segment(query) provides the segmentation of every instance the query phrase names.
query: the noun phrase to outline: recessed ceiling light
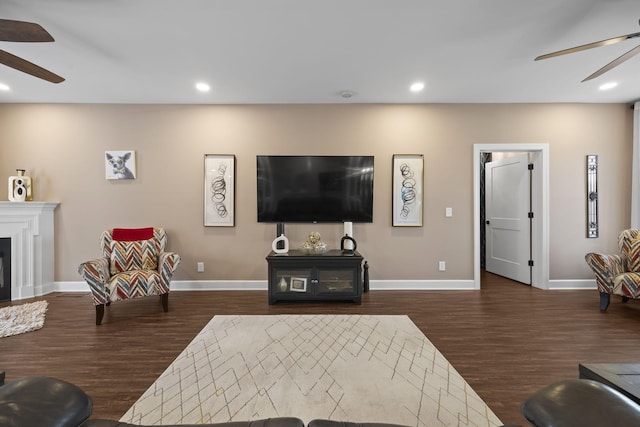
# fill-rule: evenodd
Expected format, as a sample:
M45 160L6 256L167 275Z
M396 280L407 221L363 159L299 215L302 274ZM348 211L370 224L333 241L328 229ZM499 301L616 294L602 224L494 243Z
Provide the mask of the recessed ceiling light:
M603 84L598 88L601 90L607 90L615 88L618 84L617 82L610 82Z
M0 83L0 91L9 91L10 89L11 88L7 85L2 83Z
M418 92L423 90L425 86L424 83L420 82L415 82L417 83L413 83L410 87L410 90L413 92Z
M207 84L203 82L198 82L200 83L196 83L196 89L201 92L209 92L210 90L210 86Z

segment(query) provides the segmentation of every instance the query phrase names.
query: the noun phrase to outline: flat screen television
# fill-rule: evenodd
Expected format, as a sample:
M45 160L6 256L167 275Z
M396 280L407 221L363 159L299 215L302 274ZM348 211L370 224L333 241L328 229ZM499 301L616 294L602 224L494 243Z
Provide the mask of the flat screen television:
M284 156L258 155L257 160L257 222L326 222L359 222L370 223L373 219L373 194L374 156Z

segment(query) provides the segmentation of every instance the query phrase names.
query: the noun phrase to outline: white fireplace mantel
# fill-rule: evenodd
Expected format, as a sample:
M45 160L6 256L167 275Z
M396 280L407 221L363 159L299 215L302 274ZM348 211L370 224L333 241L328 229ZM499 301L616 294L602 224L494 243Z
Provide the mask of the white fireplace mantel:
M54 218L53 213L59 202L8 202L0 201L0 238L11 238L11 299L16 300L34 297L45 294L45 287L51 287L54 283Z

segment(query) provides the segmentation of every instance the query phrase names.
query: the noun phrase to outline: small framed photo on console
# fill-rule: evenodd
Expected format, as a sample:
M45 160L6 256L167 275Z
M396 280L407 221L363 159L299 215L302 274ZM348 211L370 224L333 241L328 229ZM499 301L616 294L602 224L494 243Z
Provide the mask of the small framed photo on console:
M290 290L296 292L306 292L307 279L306 278L302 278L292 277L290 283Z

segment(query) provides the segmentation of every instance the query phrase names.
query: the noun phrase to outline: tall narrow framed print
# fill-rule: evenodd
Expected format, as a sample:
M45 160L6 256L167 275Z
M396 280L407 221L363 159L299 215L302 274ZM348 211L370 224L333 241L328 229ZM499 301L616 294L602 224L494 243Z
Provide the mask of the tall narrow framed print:
M223 155L205 154L205 161L204 192L204 226L224 226L233 227L235 224L235 155Z
M414 226L419 227L423 225L423 190L424 162L423 155L393 155L392 168L392 216L393 226Z

